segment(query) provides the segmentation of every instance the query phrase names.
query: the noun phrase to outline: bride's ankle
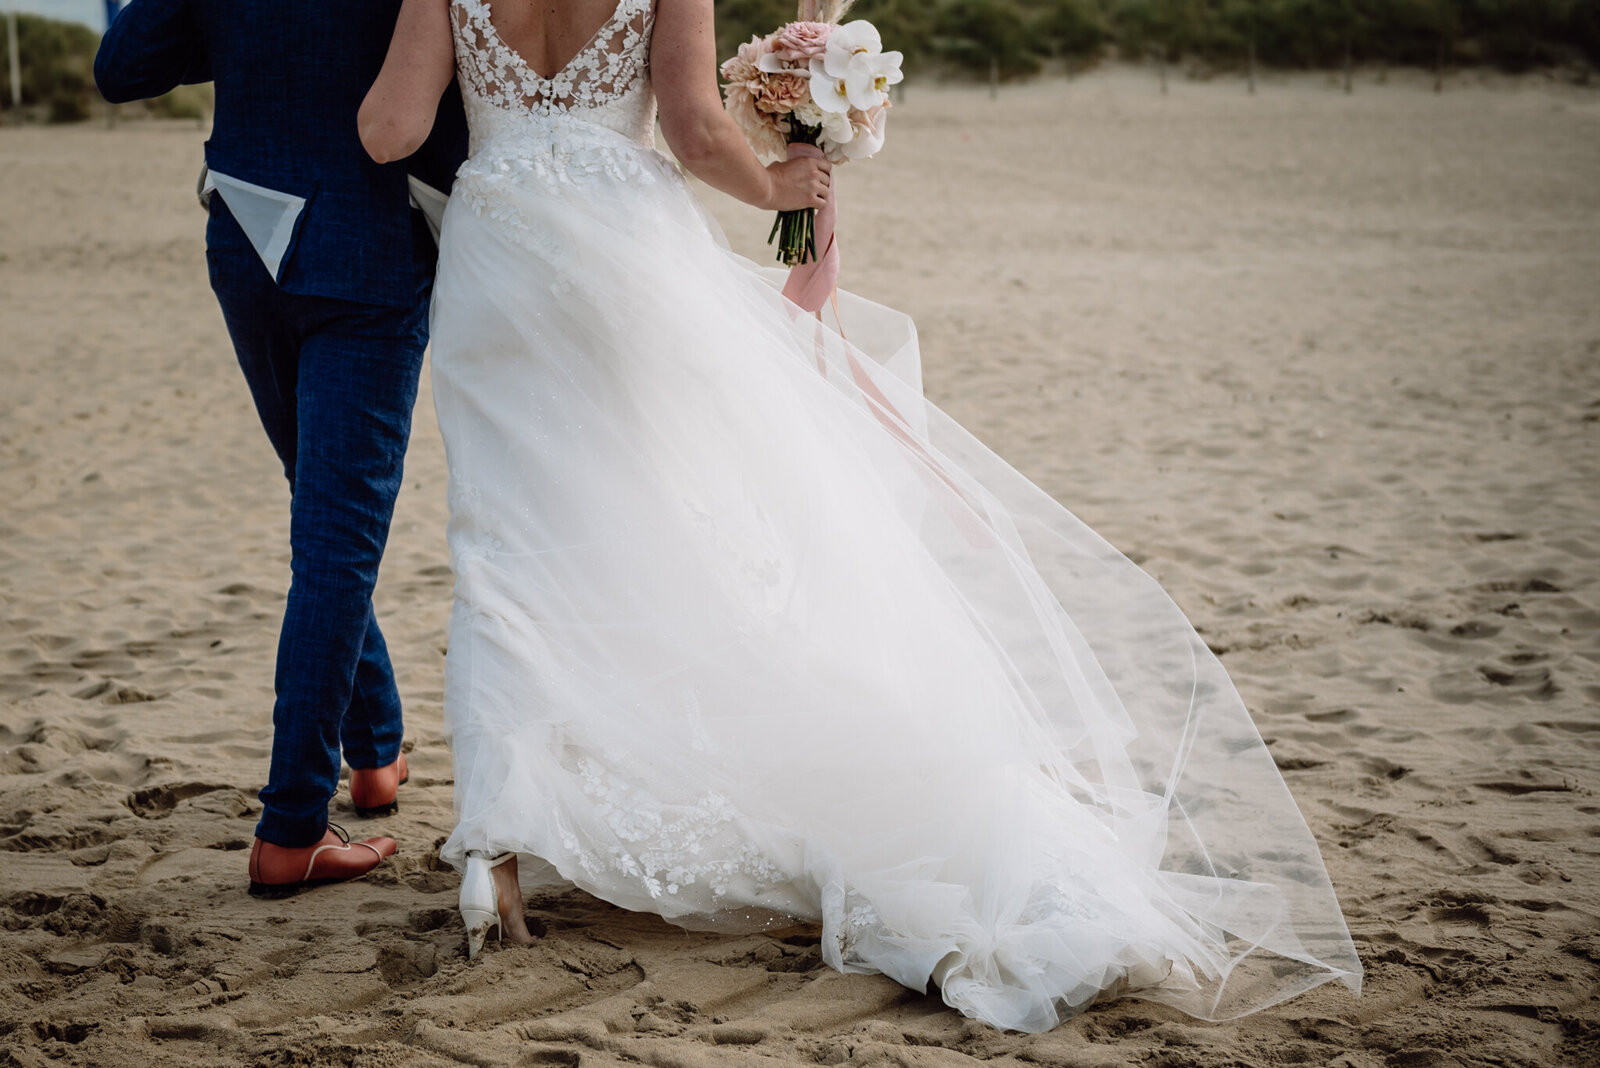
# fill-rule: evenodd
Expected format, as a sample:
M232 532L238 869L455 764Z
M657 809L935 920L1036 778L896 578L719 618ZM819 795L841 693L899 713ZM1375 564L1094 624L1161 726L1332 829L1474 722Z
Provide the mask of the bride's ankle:
M527 927L523 912L524 904L518 878L517 859L513 857L491 870L495 887L497 907L502 927L502 936L507 940L522 944L529 944L535 939Z

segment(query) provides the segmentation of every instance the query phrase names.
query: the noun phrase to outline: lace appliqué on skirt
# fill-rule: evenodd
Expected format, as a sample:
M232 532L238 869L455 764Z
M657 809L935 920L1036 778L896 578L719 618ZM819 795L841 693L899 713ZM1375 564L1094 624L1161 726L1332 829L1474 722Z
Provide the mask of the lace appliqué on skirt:
M794 876L744 837L739 825L739 814L728 797L712 791L685 803L666 804L594 760L580 760L576 768L584 792L617 840L604 857L588 847L574 835L566 835L564 843L591 877L620 875L637 882L652 899L675 895L693 886L705 886L713 903L729 894L736 880L757 894Z

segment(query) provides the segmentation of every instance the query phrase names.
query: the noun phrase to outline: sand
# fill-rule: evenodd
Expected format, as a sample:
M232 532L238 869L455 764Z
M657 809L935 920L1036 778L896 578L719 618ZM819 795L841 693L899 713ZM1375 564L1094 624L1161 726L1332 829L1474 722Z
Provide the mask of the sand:
M841 175L847 286L913 314L923 337L929 395L1159 578L1224 658L1321 844L1368 972L1362 998L1328 987L1241 1021L1207 1026L1137 1000L1106 1003L1042 1036L1003 1035L879 977L839 976L821 965L813 929L740 939L685 933L572 892L531 898L543 941L465 962L453 873L433 853L451 825L451 767L439 725L448 590L443 456L425 387L378 599L407 706L411 775L398 817L359 823L342 792L332 816L361 832L395 834L402 852L366 879L273 903L245 895L245 861L269 749L272 663L287 577L287 492L251 410L206 281L201 218L191 190L205 132L190 124L0 130L0 1064L686 1065L1266 1065L1408 1066L1596 1064L1600 1051L1600 95L1533 79L1452 85L1436 97L1421 79L1360 80L1349 98L1320 76L1269 80L1252 99L1236 81L1177 82L1163 98L1149 72L1116 70L1002 91L910 86L882 158ZM759 253L767 217L708 194L735 246Z

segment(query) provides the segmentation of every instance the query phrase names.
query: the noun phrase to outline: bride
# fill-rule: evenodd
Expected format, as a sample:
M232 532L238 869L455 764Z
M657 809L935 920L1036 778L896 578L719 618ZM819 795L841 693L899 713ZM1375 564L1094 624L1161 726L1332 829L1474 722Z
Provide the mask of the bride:
M442 89L459 77L473 140L445 213L431 328L434 394L450 466L450 544L456 577L444 696L459 822L441 852L458 869L471 955L491 930L527 942L518 882L556 881L690 928L744 931L817 922L827 963L844 972L880 972L998 1027L1040 1032L1110 991L1155 999L1212 1020L1263 1008L1333 978L1357 990L1361 970L1316 846L1227 675L1159 585L921 396L914 329L902 315L841 294L846 337L786 302L763 273L725 249L677 167L654 148L655 121L681 166L713 187L768 210L813 206L830 195L827 163L805 159L762 167L720 105L709 0L405 0L389 59L361 112L362 139L379 162L403 157L422 141Z

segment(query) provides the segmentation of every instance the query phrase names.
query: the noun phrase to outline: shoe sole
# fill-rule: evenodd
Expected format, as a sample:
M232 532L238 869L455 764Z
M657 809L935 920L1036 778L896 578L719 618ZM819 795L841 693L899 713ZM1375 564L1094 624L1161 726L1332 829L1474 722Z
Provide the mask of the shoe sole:
M383 805L367 807L355 806L355 813L362 818L372 818L392 815L398 812L399 807L397 801Z
M356 814L362 818L372 818L393 815L398 812L398 802L394 800L382 805L372 806L354 806ZM397 783L397 787L404 785L410 780L408 775Z
M350 880L337 878L321 878L286 884L266 884L253 881L249 884L248 895L267 900L281 899L293 896L304 890L316 887Z

